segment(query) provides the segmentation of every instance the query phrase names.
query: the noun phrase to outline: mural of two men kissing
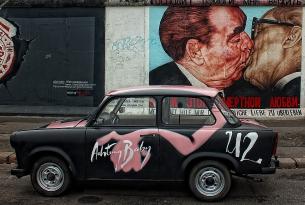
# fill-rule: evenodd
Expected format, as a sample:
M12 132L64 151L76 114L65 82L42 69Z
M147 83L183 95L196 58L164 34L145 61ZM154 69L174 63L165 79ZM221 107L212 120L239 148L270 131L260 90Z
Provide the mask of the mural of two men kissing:
M171 6L163 9L156 8L150 9L150 34L150 38L154 39L159 34L160 43L152 40L150 44L150 66L149 81L150 85L191 85L201 87L213 87L223 91L227 105L232 108L248 108L252 109L269 108L300 108L301 67L302 29L302 8L282 7L226 7L222 6L200 7L175 7ZM154 22L159 28L158 34L153 30ZM162 17L157 23L158 15ZM164 49L165 53L159 52Z

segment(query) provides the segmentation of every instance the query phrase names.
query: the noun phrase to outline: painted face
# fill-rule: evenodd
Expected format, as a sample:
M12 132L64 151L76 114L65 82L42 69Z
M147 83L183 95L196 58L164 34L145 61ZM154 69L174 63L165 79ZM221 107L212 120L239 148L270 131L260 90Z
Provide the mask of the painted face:
M291 29L291 27L284 25L265 23L258 23L255 27L253 36L255 44L253 53L251 61L249 65L244 74L244 78L254 85L262 89L266 89L271 87L281 78L288 74L294 72L289 69L291 66L286 65L284 70L279 69L279 66L285 58L285 50L282 45L285 40L287 32L287 29ZM267 15L263 17L265 19L276 20L271 14L267 14Z
M247 65L250 54L253 47L253 43L249 36L245 32L244 30L246 18L240 9L235 7L215 7L211 13L210 18L211 24L214 26L215 30L212 35L209 45L203 47L202 53L204 53L205 63L205 69L209 70L208 82L205 82L208 86L220 89L231 86L232 84L242 76L243 70Z

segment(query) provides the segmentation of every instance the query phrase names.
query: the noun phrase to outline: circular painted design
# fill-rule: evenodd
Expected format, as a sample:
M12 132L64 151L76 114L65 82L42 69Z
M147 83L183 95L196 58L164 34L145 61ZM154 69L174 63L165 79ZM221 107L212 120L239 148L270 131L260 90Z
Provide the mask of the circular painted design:
M15 55L14 43L12 39L13 35L14 37L17 29L11 24L9 22L2 18L0 18L0 81L4 81L7 76L12 72Z

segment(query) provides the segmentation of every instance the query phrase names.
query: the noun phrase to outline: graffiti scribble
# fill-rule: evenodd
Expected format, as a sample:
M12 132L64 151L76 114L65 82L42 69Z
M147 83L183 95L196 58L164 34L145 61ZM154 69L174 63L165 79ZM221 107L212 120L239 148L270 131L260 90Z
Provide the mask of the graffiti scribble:
M129 61L143 54L145 49L145 41L143 37L141 36L137 36L133 37L127 37L114 41L111 46L111 51L112 55L111 60L117 64L122 64L127 61Z

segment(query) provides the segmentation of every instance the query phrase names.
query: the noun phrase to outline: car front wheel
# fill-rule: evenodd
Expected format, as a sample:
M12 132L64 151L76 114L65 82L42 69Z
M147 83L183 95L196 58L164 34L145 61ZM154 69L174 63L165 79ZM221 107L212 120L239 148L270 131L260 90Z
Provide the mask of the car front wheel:
M31 175L32 184L35 190L41 194L47 196L57 196L61 194L66 191L69 187L71 183L71 175L69 170L65 162L59 158L48 156L49 157L44 157L35 162Z
M223 164L217 161L207 160L208 161L203 161L194 166L190 173L189 178L189 184L190 188L193 193L199 200L208 201L216 201L220 200L225 197L228 193L231 187L231 175L227 167Z

